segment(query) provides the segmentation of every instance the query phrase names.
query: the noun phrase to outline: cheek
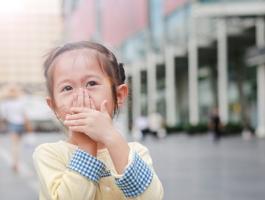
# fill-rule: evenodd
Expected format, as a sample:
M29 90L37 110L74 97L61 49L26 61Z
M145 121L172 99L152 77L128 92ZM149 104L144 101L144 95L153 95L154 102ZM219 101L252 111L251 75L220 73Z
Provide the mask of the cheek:
M70 109L72 104L72 97L62 97L64 98L60 97L62 98L56 98L55 100L56 106L56 110L55 110L57 115L58 115L59 118L64 120L66 115L70 113Z
M108 112L110 115L111 117L114 111L114 104L112 101L110 104L109 102L107 106Z
M103 101L106 100L107 100L107 108L109 113L112 113L114 109L114 99L112 98L112 94L109 90L105 90L103 91L92 93L91 92L91 96L95 104L97 110L100 110L100 107Z
M104 99L106 99L108 103L107 104L107 108L110 115L112 115L114 111L115 106L115 102L113 97L112 92L108 92L106 95L106 98Z

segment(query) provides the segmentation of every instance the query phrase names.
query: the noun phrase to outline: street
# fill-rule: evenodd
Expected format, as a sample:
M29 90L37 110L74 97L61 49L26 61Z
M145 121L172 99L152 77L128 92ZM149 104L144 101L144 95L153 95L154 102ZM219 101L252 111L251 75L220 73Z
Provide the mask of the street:
M207 135L190 137L185 135L171 135L159 140L148 136L143 142L149 149L153 159L154 167L164 186L165 194L164 199L169 200L263 200L265 196L265 140L253 138L249 140L244 140L240 137L225 138L218 144L213 143L211 138ZM53 133L55 134L37 134L34 142L24 137L21 147L21 162L20 171L17 175L11 171L10 146L10 142L7 135L0 134L0 200L22 200L20 199L35 200L38 196L38 184L32 163L31 155L37 145L44 142L56 141L65 138L63 134Z

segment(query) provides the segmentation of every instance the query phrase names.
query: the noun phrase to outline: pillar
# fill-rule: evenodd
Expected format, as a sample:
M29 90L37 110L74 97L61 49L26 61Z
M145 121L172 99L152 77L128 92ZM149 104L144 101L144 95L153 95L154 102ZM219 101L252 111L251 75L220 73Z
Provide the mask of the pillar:
M176 90L175 71L175 65L174 60L175 54L175 50L173 46L167 46L165 50L165 65L166 71L165 75L166 85L165 89L166 97L166 119L167 125L171 126L176 125L179 121L177 114L176 101L177 101L176 94Z
M228 66L227 55L227 38L226 27L226 23L225 19L218 19L217 26L217 59L218 81L218 105L220 117L222 122L225 124L227 123L229 118L228 115L228 104L227 89L228 81L227 70Z
M195 18L192 18L190 24L190 31L188 45L188 65L189 65L188 69L188 73L189 93L189 122L194 125L196 125L199 121L198 97L198 52L197 47L196 34L195 30L196 30L194 19Z
M156 105L157 99L156 95L157 91L156 81L156 57L154 53L150 52L147 56L147 95L148 103L147 101L148 107L148 114L150 114L154 112L156 112Z
M258 137L265 137L265 64L257 66L257 113L258 117L257 120L258 120L256 133ZM258 48L260 47L264 47L265 45L265 22L264 18L258 18L256 24L256 44Z

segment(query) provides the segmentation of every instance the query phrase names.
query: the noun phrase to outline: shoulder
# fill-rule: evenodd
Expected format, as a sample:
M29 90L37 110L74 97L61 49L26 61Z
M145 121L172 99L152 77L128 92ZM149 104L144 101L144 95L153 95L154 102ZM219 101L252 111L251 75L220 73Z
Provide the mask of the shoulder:
M43 155L44 156L52 156L56 154L60 148L58 148L59 144L59 142L55 142L57 143L45 143L41 144L35 148L34 152L33 153L33 159L35 160L39 158L39 157Z
M36 148L34 152L35 153L47 152L54 151L55 151L60 148L58 147L62 145L60 145L60 140L59 142L49 143L45 143L41 144L38 146Z
M43 159L63 159L61 160L67 162L75 149L75 147L74 147L69 144L69 146L66 142L60 141L52 143L44 143L38 146L35 150L33 154L33 160L37 161Z

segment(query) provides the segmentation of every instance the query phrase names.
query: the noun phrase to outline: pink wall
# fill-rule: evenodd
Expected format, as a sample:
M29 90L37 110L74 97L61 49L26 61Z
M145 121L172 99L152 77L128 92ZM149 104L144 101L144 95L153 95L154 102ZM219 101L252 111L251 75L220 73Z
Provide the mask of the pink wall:
M178 7L181 6L189 0L163 0L164 8L164 15L168 15L172 12Z
M81 2L83 3L77 8L73 14L70 19L70 31L69 29L70 35L70 39L75 41L80 40L88 40L92 37L96 30L95 15L95 5L94 0L86 0Z
M116 46L122 43L126 39L135 33L145 28L148 24L148 0L102 0L101 11L101 36L103 41L112 45ZM96 32L96 4L94 3L98 0L84 0L70 17L70 28L69 33L70 40L87 40L91 39Z
M131 35L146 27L148 23L148 15L147 11L148 7L147 4L147 0L134 0L130 1L120 0L106 0L102 8L102 36L105 41L114 45L119 45L120 43Z

